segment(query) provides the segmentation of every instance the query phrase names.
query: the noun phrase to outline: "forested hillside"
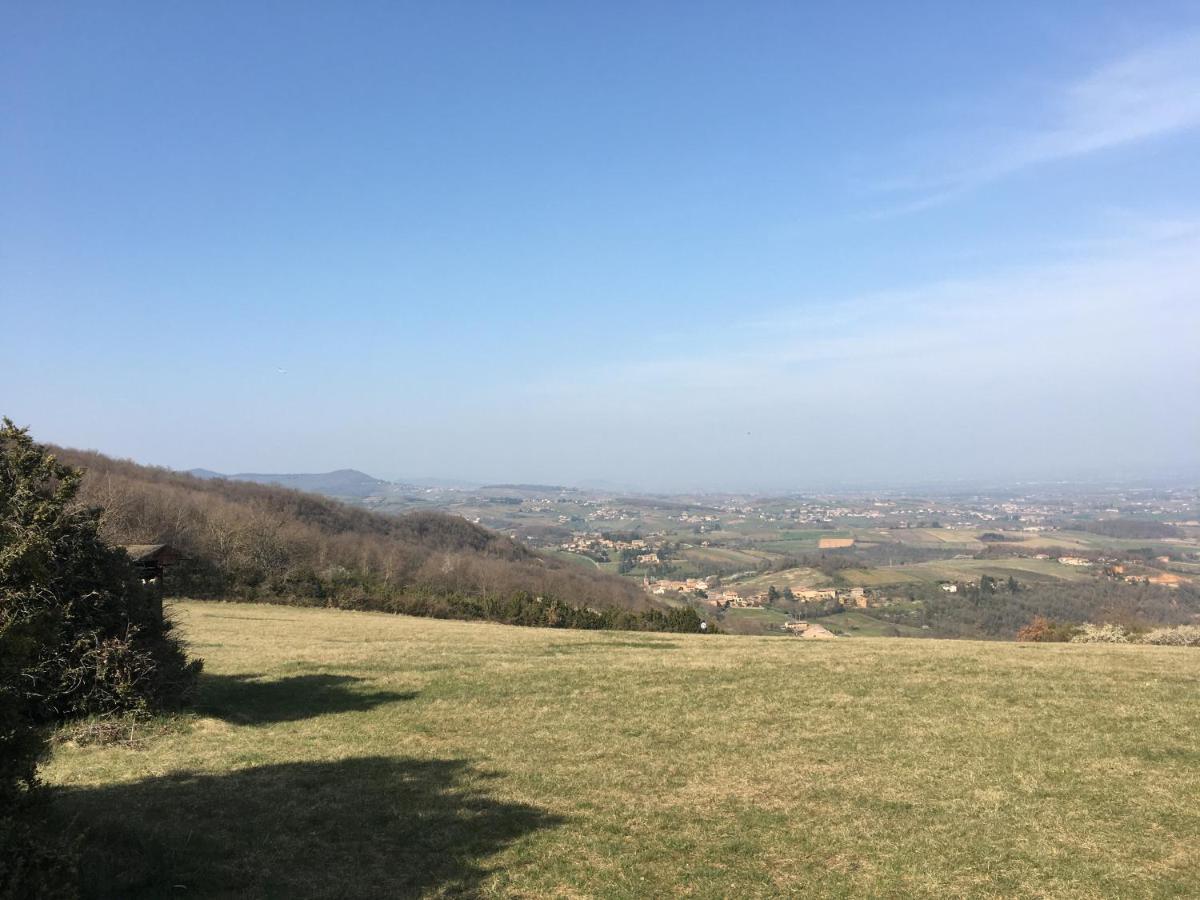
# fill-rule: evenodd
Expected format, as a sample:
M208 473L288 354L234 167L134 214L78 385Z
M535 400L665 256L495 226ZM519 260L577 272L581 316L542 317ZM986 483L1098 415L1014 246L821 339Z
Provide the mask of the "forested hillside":
M114 544L169 543L184 551L191 559L172 573L172 590L194 596L301 602L344 607L380 607L401 596L508 597L524 592L554 598L578 608L645 610L654 605L633 583L539 556L518 542L454 516L428 512L392 517L349 507L333 500L280 487L218 479L208 479L113 459L95 452L53 448L60 461L86 470L79 501L103 509L103 536Z

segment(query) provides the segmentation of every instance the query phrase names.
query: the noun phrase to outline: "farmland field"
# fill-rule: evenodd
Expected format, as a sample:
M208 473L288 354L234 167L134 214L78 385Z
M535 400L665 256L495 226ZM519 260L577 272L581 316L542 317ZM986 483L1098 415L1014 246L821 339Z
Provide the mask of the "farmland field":
M1116 551L1125 551L1143 548L1150 548L1157 552L1168 553L1183 550L1200 550L1200 542L1192 540L1174 539L1117 538L1086 532L1066 532L1057 532L1054 536L1064 542L1072 541L1083 547L1094 549ZM1056 543L1052 541L1043 543Z
M790 586L794 591L825 586L830 583L829 577L811 568L805 567L798 567L761 575L757 575L729 585L744 594L767 590L769 586L774 585L780 590Z
M1063 565L1055 560L1040 560L1028 558L980 560L973 559L957 560L939 560L905 567L919 577L935 580L977 580L983 573L998 578L1014 577L1019 581L1084 581L1094 576L1091 568L1082 568Z
M92 896L147 897L492 895L537 897L730 896L1193 896L1200 863L1199 651L1163 647L1039 645L849 638L836 641L544 630L299 608L188 602L174 607L196 652L207 659L198 712L140 730L135 744L61 744L44 770L66 822L93 827L97 843L86 858Z
M685 551L684 558L702 565L715 566L736 567L751 569L768 557L766 553L725 548L709 547L707 548L695 548Z
M770 608L735 608L726 611L723 625L725 629L734 633L745 632L778 631L785 622L789 620L789 615L781 610Z
M922 547L940 547L974 553L987 545L979 536L995 529L979 528L910 528L892 529L864 528L855 531L858 540L888 543L900 543ZM1037 533L1007 532L1007 545L1024 548L1039 547L1054 547L1064 550L1090 550L1099 548L1115 540L1082 533L1049 532ZM1139 545L1144 546L1149 542L1143 541Z
M1068 533L1058 531L1054 532L1029 533L1018 535L1021 539L1017 546L1056 548L1067 551L1076 550L1085 551L1105 547L1112 539L1107 539L1097 535L1091 535L1080 533Z
M1039 560L1031 558L999 559L986 560L968 559L937 560L901 566L843 570L840 574L847 583L871 587L923 582L934 583L941 581L976 581L984 574L1003 579L1012 576L1020 582L1033 581L1082 581L1092 577L1090 568L1076 568L1063 565L1054 560Z
M910 570L916 567L908 566L897 566L893 567L861 568L844 569L839 573L846 583L869 588L913 583L936 579L923 578L920 573L914 574Z
M836 614L820 617L814 621L838 633L859 637L873 637L894 636L923 637L929 633L919 628L906 625L895 625L875 618L868 614L855 609L851 609Z
M978 548L982 545L978 538L979 531L936 528L917 528L913 529L902 529L892 532L899 541L917 545L946 545Z

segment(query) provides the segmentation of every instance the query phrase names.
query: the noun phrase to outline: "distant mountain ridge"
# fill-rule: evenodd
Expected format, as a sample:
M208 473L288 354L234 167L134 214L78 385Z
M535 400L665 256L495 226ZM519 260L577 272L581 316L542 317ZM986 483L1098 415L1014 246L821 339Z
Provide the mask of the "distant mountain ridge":
M394 483L379 479L354 469L342 469L324 473L301 473L287 474L253 473L224 474L201 468L188 470L186 474L206 480L217 479L275 485L336 498L363 498L383 493L396 486Z

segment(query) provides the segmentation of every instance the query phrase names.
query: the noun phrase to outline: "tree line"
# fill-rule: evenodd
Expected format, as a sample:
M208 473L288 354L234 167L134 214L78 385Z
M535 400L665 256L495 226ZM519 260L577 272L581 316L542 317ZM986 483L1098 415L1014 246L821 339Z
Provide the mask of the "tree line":
M389 612L438 618L493 621L511 625L599 630L604 629L690 633L699 633L703 619L693 608L686 607L637 611L612 607L599 610L570 605L556 598L537 597L526 592L519 592L509 595L494 595L474 597L440 594L415 593L390 598L381 608Z

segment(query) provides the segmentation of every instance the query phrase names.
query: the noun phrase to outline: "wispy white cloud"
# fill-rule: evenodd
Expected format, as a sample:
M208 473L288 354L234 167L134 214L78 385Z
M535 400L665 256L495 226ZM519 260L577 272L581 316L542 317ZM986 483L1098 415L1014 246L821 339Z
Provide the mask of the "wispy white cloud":
M998 376L1065 389L1069 383L1098 379L1094 384L1143 384L1148 369L1169 370L1200 383L1200 222L1173 221L1129 226L1123 238L1103 241L1063 263L1011 270L967 280L946 281L778 311L772 316L730 320L720 333L694 333L680 341L681 350L585 368L574 377L530 386L543 402L561 401L585 410L606 407L653 411L667 405L708 407L715 413L728 404L743 406L801 403L815 392L832 390L853 403L927 391L944 373L957 373L946 385L946 397Z
M1105 65L1078 80L1047 92L1044 104L1027 111L1028 125L998 136L982 122L974 131L943 137L939 152L927 152L912 174L892 180L880 188L894 194L894 202L871 215L875 218L903 215L936 206L983 185L1028 168L1074 158L1200 127L1200 34L1190 33L1140 50Z
M1200 426L1200 220L1123 221L1111 236L1069 248L1058 261L859 296L778 308L770 316L731 306L727 320L718 325L694 323L669 347L630 341L527 380L507 381L502 402L470 418L471 438L512 430L544 436L544 447L511 442L513 467L537 465L564 481L580 466L623 473L625 481L662 488L725 485L771 489L839 478L850 481L966 477L1073 477L1083 472L1194 473Z

